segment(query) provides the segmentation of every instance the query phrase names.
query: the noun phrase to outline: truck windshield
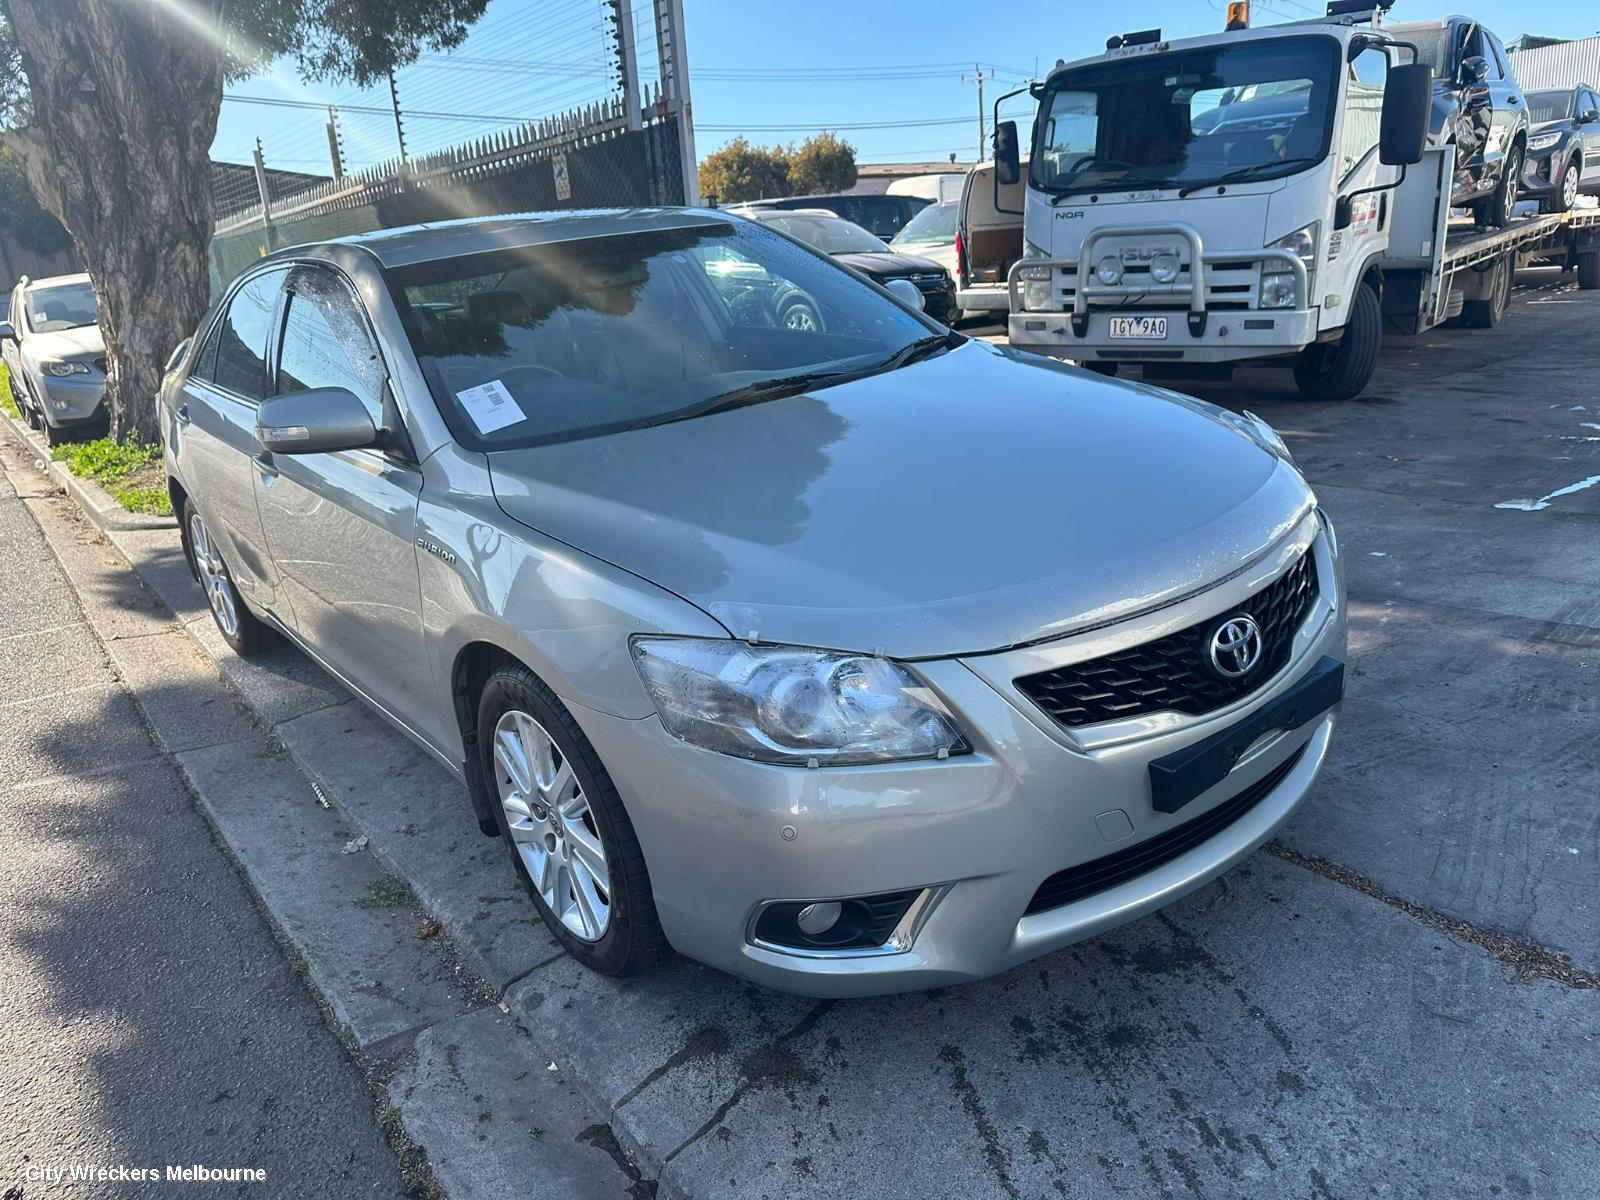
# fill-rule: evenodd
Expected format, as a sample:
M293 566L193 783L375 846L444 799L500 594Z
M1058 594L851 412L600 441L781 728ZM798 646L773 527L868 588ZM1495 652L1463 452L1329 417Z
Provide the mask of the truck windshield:
M1339 58L1337 41L1324 36L1247 42L1175 52L1146 54L1088 66L1052 78L1041 102L1031 166L1032 185L1054 193L1197 186L1245 171L1251 180L1270 179L1305 169L1328 154Z

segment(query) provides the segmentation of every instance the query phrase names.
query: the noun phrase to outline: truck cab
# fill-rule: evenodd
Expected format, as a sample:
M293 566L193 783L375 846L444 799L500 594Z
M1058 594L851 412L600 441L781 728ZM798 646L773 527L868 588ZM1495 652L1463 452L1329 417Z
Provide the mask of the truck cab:
M1024 204L1025 258L1009 273L1011 344L1070 358L1110 374L1125 364L1196 372L1272 358L1293 364L1303 392L1331 398L1357 394L1371 375L1381 329L1376 276L1388 242L1392 195L1406 165L1422 158L1431 78L1415 62L1415 48L1385 35L1371 13L1168 42L1156 30L1112 39L1105 54L1059 66L1034 92L1038 101ZM997 147L1016 134L1000 125Z

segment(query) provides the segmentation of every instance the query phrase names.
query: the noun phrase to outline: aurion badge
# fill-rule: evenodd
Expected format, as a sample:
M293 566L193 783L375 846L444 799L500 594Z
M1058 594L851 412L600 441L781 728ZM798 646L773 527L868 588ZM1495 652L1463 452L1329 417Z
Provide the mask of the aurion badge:
M1259 663L1263 650L1263 640L1260 628L1254 618L1247 614L1236 614L1223 621L1212 633L1209 643L1209 652L1212 665L1217 672L1227 678L1238 678L1248 673Z

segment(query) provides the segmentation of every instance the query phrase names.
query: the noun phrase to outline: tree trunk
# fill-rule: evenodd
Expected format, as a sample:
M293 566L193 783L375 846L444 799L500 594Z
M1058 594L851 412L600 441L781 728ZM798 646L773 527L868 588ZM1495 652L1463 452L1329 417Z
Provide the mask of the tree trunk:
M158 438L155 400L166 360L176 345L193 332L209 301L207 257L213 226L209 149L215 135L224 79L225 49L212 4L202 0L162 3L122 0L0 0L5 6L28 80L33 122L5 139L22 157L36 195L70 232L92 278L109 364L106 404L116 440L150 442Z

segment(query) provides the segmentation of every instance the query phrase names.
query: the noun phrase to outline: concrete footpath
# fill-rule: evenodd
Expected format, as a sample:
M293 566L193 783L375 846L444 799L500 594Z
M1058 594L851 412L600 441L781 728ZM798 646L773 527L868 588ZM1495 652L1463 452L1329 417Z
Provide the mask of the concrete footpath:
M1275 846L1162 914L977 985L877 1000L825 1003L778 995L683 961L638 981L606 982L557 953L516 884L502 846L477 834L465 797L447 775L292 650L243 663L215 635L170 529L111 531L168 623L121 671L156 728L218 726L177 760L351 1043L395 1065L382 1086L450 1196L591 1195L517 1186L566 1170L596 1193L696 1197L1289 1197L1584 1196L1600 1194L1600 842L1596 672L1600 670L1600 490L1555 492L1600 471L1600 345L1592 337L1600 296L1539 273L1527 279L1501 329L1391 342L1369 395L1345 405L1306 405L1270 373L1245 374L1207 397L1260 412L1283 432L1339 526L1352 593L1351 691L1340 733L1319 789Z

